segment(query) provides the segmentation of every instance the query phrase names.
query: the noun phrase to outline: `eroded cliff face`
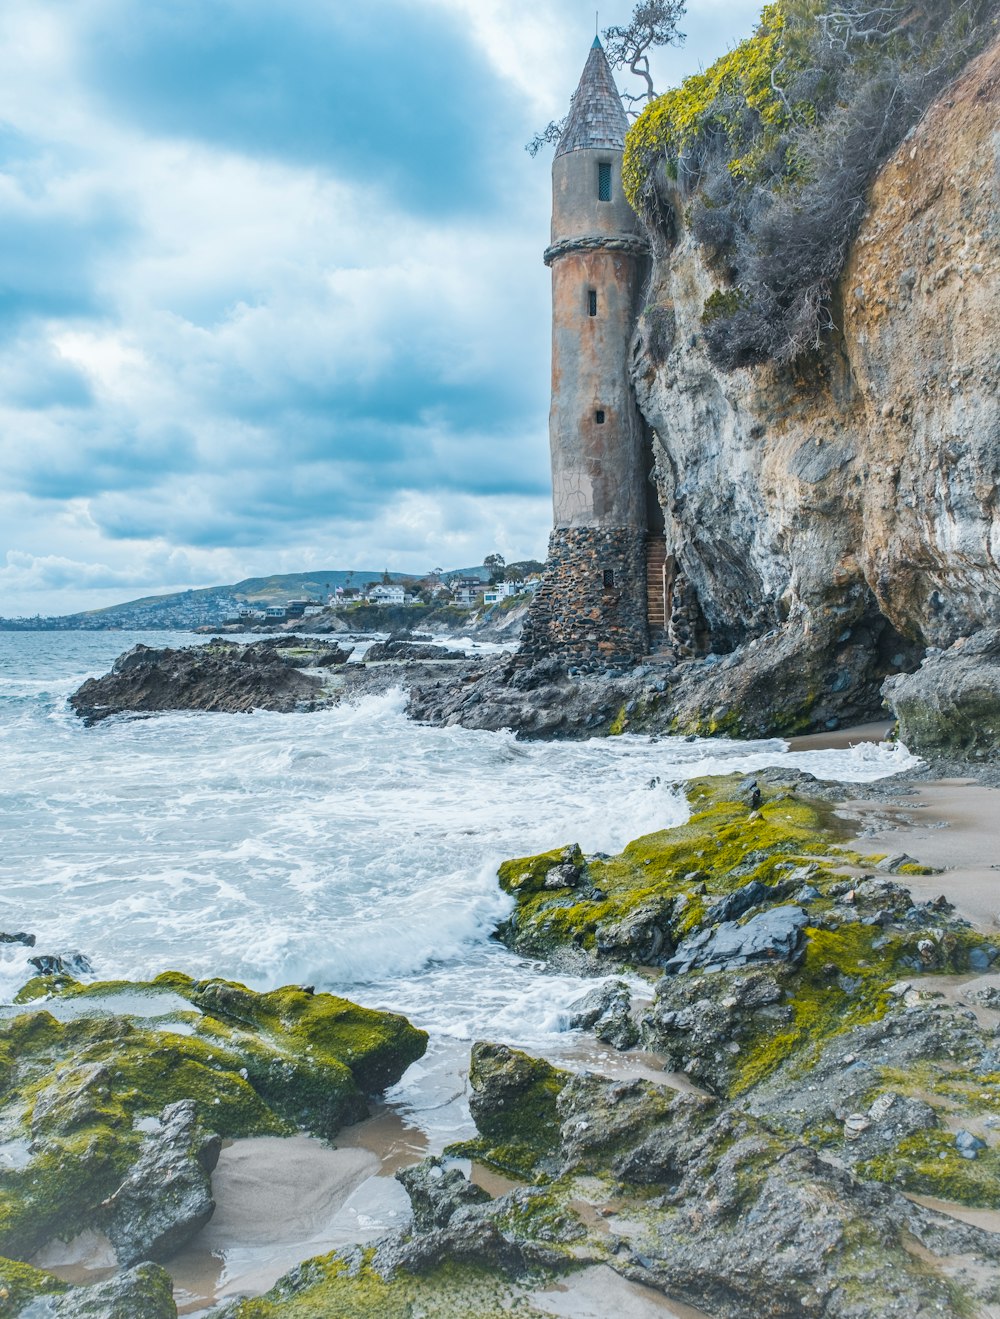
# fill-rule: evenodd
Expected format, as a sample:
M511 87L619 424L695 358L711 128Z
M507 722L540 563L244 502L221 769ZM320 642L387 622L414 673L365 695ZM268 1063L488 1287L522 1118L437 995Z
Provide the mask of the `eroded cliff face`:
M1000 47L997 42L938 100L881 173L835 300L836 333L818 361L797 370L769 367L722 373L711 364L703 346L703 308L720 281L685 227L685 200L664 185L672 232L657 235L653 278L633 344L632 371L640 407L656 434L656 478L669 547L680 569L674 643L695 653L731 654L739 663L695 664L675 696L680 725L728 727L741 732L780 731L854 717L878 709L878 686L885 674L914 667L926 646L942 647L997 620L999 601L997 478L1000 466Z

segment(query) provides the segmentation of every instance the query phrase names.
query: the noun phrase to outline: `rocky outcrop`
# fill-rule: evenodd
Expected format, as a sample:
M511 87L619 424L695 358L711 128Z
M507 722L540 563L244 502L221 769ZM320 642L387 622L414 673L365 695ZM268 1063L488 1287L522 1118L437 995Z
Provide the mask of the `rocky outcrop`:
M247 712L257 709L284 711L315 708L326 700L323 683L317 675L300 671L305 667L320 670L345 663L351 652L334 645L306 641L296 637L280 637L243 646L220 639L205 645L182 649L154 649L140 644L118 658L108 674L85 682L70 698L71 707L91 725L116 713L144 713L173 710L201 710L223 712Z
M121 1265L130 1266L144 1260L168 1260L208 1222L216 1208L211 1192L211 1177L221 1152L221 1137L202 1129L194 1100L182 1100L165 1107L159 1117L157 1129L146 1137L123 1183L104 1204L106 1231Z
M995 759L1000 741L1000 629L985 629L969 638L962 638L946 650L930 652L917 672L889 679L883 689L886 701L897 716L900 738L916 753L935 760L981 762Z
M0 1055L5 1073L0 1115L6 1140L24 1152L0 1167L0 1255L26 1260L51 1240L98 1227L107 1233L123 1265L170 1256L191 1238L213 1213L211 1178L222 1137L289 1134L302 1129L329 1140L343 1126L368 1115L367 1097L394 1083L426 1047L427 1036L398 1015L364 1009L338 997L291 986L263 994L220 980L197 981L169 972L152 982L81 985L63 976L32 980L21 993L20 1011L0 1021ZM73 1005L63 1022L46 1009L56 1001Z
M395 662L417 660L431 660L460 661L466 658L465 653L444 646L419 642L405 638L390 638L386 642L375 642L364 654L365 662Z
M733 664L695 667L678 678L673 696L680 727L750 734L812 728L878 711L878 686L886 675L914 668L924 646L946 647L995 620L1000 594L996 549L1000 526L996 495L1000 464L1000 314L995 293L1000 274L997 141L1000 124L1000 49L998 43L973 63L934 105L878 176L836 300L838 332L820 359L794 369L765 367L723 373L711 365L704 344L703 308L721 282L685 225L687 199L665 178L660 191L668 219L656 240L654 273L634 343L633 374L641 409L655 431L656 481L666 521L667 553L677 560L673 646L679 655L732 655Z

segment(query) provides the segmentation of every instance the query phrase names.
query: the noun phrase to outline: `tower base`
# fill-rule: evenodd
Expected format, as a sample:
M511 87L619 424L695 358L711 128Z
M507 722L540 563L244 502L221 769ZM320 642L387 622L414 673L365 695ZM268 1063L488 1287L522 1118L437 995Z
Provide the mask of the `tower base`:
M648 653L649 643L646 610L645 532L627 528L557 528L551 532L544 580L533 602L522 635L518 656L531 661L555 657L586 671L634 663Z

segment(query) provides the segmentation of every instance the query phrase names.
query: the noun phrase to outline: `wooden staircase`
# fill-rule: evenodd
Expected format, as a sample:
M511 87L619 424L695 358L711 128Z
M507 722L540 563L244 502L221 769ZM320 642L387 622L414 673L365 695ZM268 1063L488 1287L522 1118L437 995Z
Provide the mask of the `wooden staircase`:
M651 535L647 538L646 553L647 612L647 622L651 640L659 640L665 637L668 614L668 595L672 585L672 574L668 569L665 537Z

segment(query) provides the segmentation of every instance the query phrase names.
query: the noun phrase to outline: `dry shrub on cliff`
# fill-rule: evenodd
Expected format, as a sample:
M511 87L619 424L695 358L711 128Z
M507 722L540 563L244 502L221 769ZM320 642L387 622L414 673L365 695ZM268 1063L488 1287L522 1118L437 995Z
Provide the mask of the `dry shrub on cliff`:
M870 181L945 84L996 34L1000 0L780 0L765 7L756 36L652 105L630 131L624 173L632 202L649 217L667 195L687 197L689 222L728 288L726 303L716 302L705 320L705 340L714 362L724 369L798 358L821 344L824 333L833 328L834 289L864 215Z

